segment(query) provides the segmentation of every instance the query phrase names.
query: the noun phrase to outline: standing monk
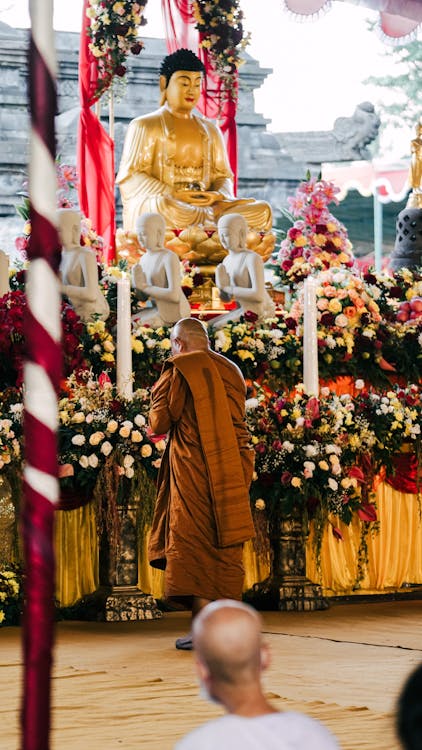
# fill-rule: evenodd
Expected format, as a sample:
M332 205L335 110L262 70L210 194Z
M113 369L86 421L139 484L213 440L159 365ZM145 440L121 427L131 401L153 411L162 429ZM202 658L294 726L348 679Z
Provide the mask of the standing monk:
M185 318L176 323L171 334L172 356L165 364L162 374L152 390L152 403L149 418L151 430L156 434L169 433L169 439L160 470L156 506L149 546L149 560L151 565L165 570L165 596L191 607L193 618L208 602L221 598L241 599L244 573L242 561L243 543L255 535L249 502L249 488L253 471L253 452L249 446L249 437L245 422L245 383L239 368L221 355L210 351L207 331L201 322L193 318ZM176 640L176 648L192 650L191 634Z

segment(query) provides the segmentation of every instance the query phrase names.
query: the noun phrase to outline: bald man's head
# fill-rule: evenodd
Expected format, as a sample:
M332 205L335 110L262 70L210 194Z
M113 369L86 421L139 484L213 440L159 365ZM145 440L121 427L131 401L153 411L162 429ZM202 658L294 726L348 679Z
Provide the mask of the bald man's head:
M181 353L185 353L193 351L205 351L209 349L209 341L206 327L202 322L194 318L183 318L176 323L173 328L171 334L172 348L173 354Z
M260 615L250 606L237 601L227 600L219 600L208 605L200 611L193 623L193 640L198 659L207 669L211 677L215 681L232 685L259 680L261 668L262 648L262 641L261 637L262 621Z

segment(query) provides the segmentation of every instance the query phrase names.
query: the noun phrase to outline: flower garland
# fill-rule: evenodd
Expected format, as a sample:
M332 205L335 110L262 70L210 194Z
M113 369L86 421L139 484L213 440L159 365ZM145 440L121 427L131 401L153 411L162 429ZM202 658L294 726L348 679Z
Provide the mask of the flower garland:
M208 52L211 64L221 81L223 94L232 99L237 99L237 91L234 75L244 61L240 54L250 42L250 34L245 35L243 27L243 13L239 6L239 0L194 0L193 11L196 22L195 28L200 32L200 46Z
M113 80L115 76L122 79L126 75L127 69L125 64L127 56L131 53L137 55L141 52L144 46L137 36L138 26L144 26L147 22L143 14L147 0L143 0L139 3L131 0L89 0L86 13L89 20L87 32L91 40L89 48L98 64L98 78L94 98L98 98L113 85Z
M354 263L351 243L348 238L347 229L327 210L330 202L339 203L335 195L340 191L333 183L309 178L300 184L294 197L288 197L291 214L285 212L293 225L287 232L286 238L282 241L276 262L273 266L274 273L280 278L282 284L292 287L305 279L310 273L334 267L352 267Z

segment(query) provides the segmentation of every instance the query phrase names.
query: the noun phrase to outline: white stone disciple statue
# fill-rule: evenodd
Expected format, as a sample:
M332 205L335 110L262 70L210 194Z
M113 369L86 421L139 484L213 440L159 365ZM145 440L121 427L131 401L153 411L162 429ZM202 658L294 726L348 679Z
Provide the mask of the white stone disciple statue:
M213 326L218 328L224 325L228 320L236 320L247 311L251 311L260 319L271 317L275 314L275 305L265 287L263 259L255 252L246 248L246 239L248 228L244 217L239 214L228 214L220 218L218 225L218 231L221 244L229 253L220 265L216 266L215 281L223 300L233 299L239 304L237 308L213 320Z
M2 297L10 291L9 282L9 260L8 256L4 251L0 250L0 298Z
M195 225L215 225L219 217L229 211L244 214L250 227L266 231L272 228L272 209L266 202L250 199L235 199L233 192L233 174L230 168L222 133L214 122L193 111L200 97L204 65L194 53L186 49L180 49L164 58L160 70L160 109L132 120L127 130L121 162L116 181L120 188L123 206L123 225L125 231L134 231L137 217L143 213L158 212L164 217L167 227L183 229Z
M83 321L106 320L110 312L108 303L99 287L96 255L91 249L80 245L81 227L81 212L72 208L59 209L59 234L62 246L62 253L60 267L60 273L62 284L61 291L70 301L75 311Z
M136 231L140 244L145 248L145 252L137 263L132 267L132 284L137 291L140 298L144 300L149 299L152 303L152 307L146 308L135 315L133 319L156 327L164 325L172 325L180 319L190 316L191 311L189 303L182 290L181 284L180 261L177 255L172 251L164 248L165 227L165 219L157 213L146 213L136 219Z

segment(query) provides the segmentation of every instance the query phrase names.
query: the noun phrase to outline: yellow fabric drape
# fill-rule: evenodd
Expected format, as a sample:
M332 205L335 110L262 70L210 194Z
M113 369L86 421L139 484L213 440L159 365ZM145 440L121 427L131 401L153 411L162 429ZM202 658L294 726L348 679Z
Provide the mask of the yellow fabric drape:
M360 590L366 593L377 592L391 588L398 589L405 583L422 583L422 524L420 514L420 507L416 495L397 491L382 481L376 491L376 501L379 524L379 532L373 532L368 535L368 563L365 576L360 583ZM321 573L318 572L315 556L312 550L312 533L308 542L307 551L307 575L312 581L320 583L327 594L347 594L353 592L357 575L357 557L360 540L360 524L356 519L349 527L340 522L336 523L344 537L344 541L337 541L328 527L324 533L321 552Z
M360 583L359 591L367 593L399 588L405 583L422 583L422 524L417 496L413 494L398 492L382 481L376 491L376 502L378 510L379 530L368 537L368 552L369 560L365 576ZM98 545L94 511L91 505L72 511L57 511L56 516L57 598L62 606L69 606L98 587ZM307 575L313 581L321 584L326 595L344 595L353 593L357 575L357 558L360 540L360 523L356 520L349 526L337 523L344 537L344 541L336 541L329 526L324 533L321 552L321 575L318 571L311 536L307 546ZM157 598L161 598L163 591L163 572L150 568L146 555L148 533L139 545L139 588ZM244 547L245 589L250 588L253 583L264 579L268 574L268 567L256 558L251 542Z
M91 593L97 589L99 584L98 545L95 511L90 503L80 508L70 511L57 511L55 515L56 583L56 597L61 606L70 606L87 594Z

